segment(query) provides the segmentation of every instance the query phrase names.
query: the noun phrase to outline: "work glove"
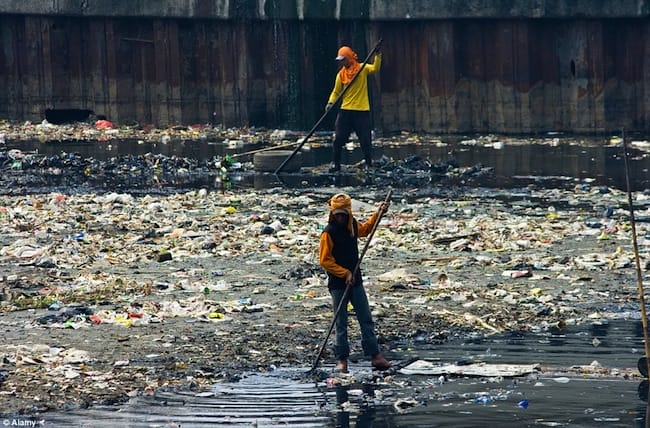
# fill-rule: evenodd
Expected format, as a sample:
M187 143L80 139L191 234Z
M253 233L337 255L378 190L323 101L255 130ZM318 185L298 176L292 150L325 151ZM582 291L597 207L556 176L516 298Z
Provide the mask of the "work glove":
M327 105L326 103L325 111L327 112L331 109L333 104L332 103L328 103Z

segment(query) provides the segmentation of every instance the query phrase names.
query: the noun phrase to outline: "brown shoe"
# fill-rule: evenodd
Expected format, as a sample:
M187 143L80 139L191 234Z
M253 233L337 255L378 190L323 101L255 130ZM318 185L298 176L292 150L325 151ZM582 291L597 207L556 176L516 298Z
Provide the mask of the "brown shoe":
M384 370L388 370L392 365L389 361L385 359L381 353L377 353L371 360L371 364L374 369L384 371Z
M337 370L342 373L348 373L348 364L347 360L339 360L337 364Z

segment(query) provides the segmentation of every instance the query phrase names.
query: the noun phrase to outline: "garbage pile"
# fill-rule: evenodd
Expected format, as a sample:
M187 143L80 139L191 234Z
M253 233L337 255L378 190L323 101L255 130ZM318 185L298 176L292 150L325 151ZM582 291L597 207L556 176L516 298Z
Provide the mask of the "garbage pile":
M318 263L318 240L327 218L327 200L338 190L352 194L354 215L363 220L375 210L391 183L389 173L399 180L420 179L414 171L447 174L456 166L430 164L427 159L409 158L398 164L386 159L377 166L375 185L366 187L262 190L206 187L165 193L128 191L112 179L120 174L138 177L146 187L194 171L219 171L218 165L150 154L103 163L74 156L46 157L7 151L2 156L2 193L0 197L0 316L5 344L0 361L0 408L19 411L37 411L121 400L168 387L198 389L246 370L262 371L283 365L309 366L332 316L325 275ZM455 338L488 335L506 331L536 331L617 318L638 319L639 313L627 198L623 192L582 181L569 190L528 188L509 190L446 186L429 189L399 186L364 259L363 272L380 339L387 354L408 343L437 343ZM66 191L22 192L19 172L46 171L68 177ZM650 201L647 194L634 194L642 267L648 269ZM88 186L91 177L102 177L105 187ZM351 331L355 352L360 338ZM479 168L467 174L490 173ZM330 353L322 361L332 362Z
M316 258L318 238L325 219L327 192L296 195L274 188L268 191L244 191L228 194L203 190L165 196L136 196L120 193L68 195L59 193L24 196L1 196L0 207L2 233L0 255L3 268L2 311L47 307L51 313L33 320L41 326L73 328L78 323L124 322L137 323L172 315L213 318L212 312L229 313L259 309L238 301L205 302L204 296L239 287L261 287L289 282L321 288L323 277ZM407 192L398 193L390 215L373 244L376 259L381 258L381 272L375 272L374 282L387 292L416 292L418 304L411 308L397 300L386 308L410 311L443 301L441 308L429 308L446 317L448 300L463 304L468 314L450 314L454 324L492 330L539 328L541 324L525 325L529 320L551 315L566 323L584 320L575 306L581 306L587 288L601 287L605 290L587 299L586 306L610 297L611 284L598 284L600 272L615 274L632 268L634 259L629 242L629 226L621 192L586 191L539 191L505 202L497 200L504 195L484 190L467 191L462 199L438 197L409 200ZM186 292L182 306L132 304L117 312L98 312L78 304L109 299L121 290L146 295ZM490 306L500 301L515 305L519 315L493 313ZM359 202L360 216L371 212L374 204ZM622 313L635 307L625 299L615 312ZM646 267L646 239L641 238L642 267ZM381 196L374 192L360 197L376 202ZM473 283L478 273L483 285L477 289ZM633 277L620 286L634 286ZM269 266L264 272L257 271L256 265ZM645 237L645 223L640 224L640 233ZM648 214L647 208L638 212L640 217ZM568 245L566 253L555 249ZM609 207L600 213L602 203ZM593 210L584 210L591 202Z
M298 141L302 138L302 133L284 130L269 130L248 128L228 129L206 125L181 126L164 129L156 129L150 126L116 126L104 119L92 124L83 122L71 124L54 125L49 123L16 125L0 121L0 193L40 193L74 188L84 192L117 190L132 193L165 193L195 189L203 187L224 190L230 189L234 182L240 182L258 173L254 168L252 155L239 157L240 154L257 152L253 148L264 150ZM362 171L358 168L347 168L347 174L362 174L366 182L371 181L374 186L413 187L428 187L438 185L474 185L484 182L493 175L492 169L477 165L461 168L453 157L445 161L434 162L420 156L410 156L398 160L383 155L371 169ZM77 144L101 146L115 144L137 147L145 143L154 143L164 147L198 144L206 142L232 150L236 148L244 151L233 155L217 155L201 159L156 153L120 155L104 160L82 155L72 149ZM375 145L394 145L414 143L414 136L410 134L393 138L378 138ZM322 165L303 165L299 173L307 178L326 174ZM305 148L321 146L328 143L329 133L313 136ZM33 150L22 150L25 141L36 142Z
M383 156L376 162L375 167L364 172L372 178L374 184L384 186L388 185L403 188L415 188L436 185L462 185L467 186L479 183L484 183L493 176L493 168L483 166L479 164L468 167L461 167L453 157L445 161L433 162L429 159L421 156L409 156L403 159L394 159Z
M53 124L44 119L41 123L24 122L20 123L0 120L0 145L6 144L11 145L16 142L35 140L42 143L85 142L91 141L106 142L124 140L136 142L151 142L170 143L196 140L225 141L236 140L251 143L261 141L275 140L291 136L289 131L279 134L277 130L256 129L252 127L232 128L226 128L217 124L199 124L171 126L166 128L158 128L149 124L115 124L107 120Z
M162 193L205 186L228 189L232 170L241 169L241 165L233 168L233 162L229 157L201 160L156 154L123 156L102 161L89 157L84 158L78 154L65 152L48 156L37 153L24 153L16 149L0 152L0 169L3 173L0 179L1 193L12 194L23 193L37 193L55 190L72 189L79 191L102 191L121 190L133 193Z

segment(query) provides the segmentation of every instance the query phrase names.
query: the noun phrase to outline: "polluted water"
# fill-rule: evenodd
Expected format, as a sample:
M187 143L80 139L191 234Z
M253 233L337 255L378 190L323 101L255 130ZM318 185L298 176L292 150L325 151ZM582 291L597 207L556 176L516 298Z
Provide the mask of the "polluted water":
M625 258L617 249L574 259L589 273L570 279L571 286L557 296L535 285L512 292L502 290L501 281L544 281L538 277L562 269L560 258L533 265L527 260L502 262L502 277L485 285L493 296L510 303L514 312L520 306L531 307L540 318L557 309L583 315L580 323L544 324L525 333L491 326L488 318L461 317L454 322L468 322L461 333L437 338L434 331L415 331L408 337L394 338L386 355L400 367L392 372L373 372L362 355L353 355L350 375L336 374L331 359L323 361L319 378L305 377L310 357L302 358L303 364L276 364L259 371L245 370L202 388L178 388L171 385L138 392L125 402L43 412L35 416L7 415L7 420L49 426L371 426L375 427L450 426L646 426L647 386L636 370L636 362L644 353L637 305L633 299L608 306L610 295L600 290L589 294L603 305L600 314L580 305L583 294L573 290L605 267L615 268ZM598 206L594 201L568 197L554 189L572 189L606 201L608 188L623 190L621 150L615 139L559 141L553 134L537 140L493 137L434 138L407 134L378 140L375 149L376 164L371 171L360 171L358 145L348 147L342 174L331 175L327 170L331 153L327 135L319 134L301 155L302 168L282 175L256 170L252 156L236 156L263 146L241 136L174 143L174 136L128 144L118 140L95 144L70 140L58 144L24 143L4 151L4 193L40 194L74 188L75 194L96 193L104 196L87 200L94 217L111 210L124 216L123 207L133 203L129 196L164 194L204 189L223 192L282 189L299 199L301 191L322 199L340 187L361 196L390 187L400 189L395 208L405 219L417 211L408 202L427 198L442 207L436 212L449 220L436 226L447 229L452 239L443 236L433 242L453 252L446 274L437 268L443 257L418 262L435 264L433 268L420 270L416 286L428 290L426 298L442 304L436 308L442 315L453 302L469 310L477 300L445 277L476 268L477 262L493 265L500 261L498 252L490 259L482 256L467 264L465 255L479 252L472 236L450 224L454 218L473 218L471 196L551 221L569 209L597 210L589 220L603 240L623 231L604 229L602 220L622 215L620 206ZM644 145L633 144L633 185L638 192L646 188L648 172ZM410 279L396 270L385 273L387 288L408 300L430 302L419 296L407 295ZM51 320L82 330L93 316L108 319L107 312L79 313L70 321L38 313L46 324ZM239 302L253 322L265 307L244 296ZM270 217L260 235L271 237L290 226ZM77 229L67 241L80 251L93 238ZM137 325L140 307L132 306L133 318L122 321ZM159 253L157 263L174 262L170 253ZM161 207L155 199L147 205L162 219ZM161 292L173 283L160 281L151 285ZM219 287L228 275L213 269ZM118 360L114 372L136 363ZM294 293L294 301L308 301L308 293ZM51 308L58 317L75 308ZM525 249L531 240L521 238L516 244ZM436 198L451 194L448 206ZM212 309L212 317L233 315ZM171 239L178 240L181 232L170 230ZM644 198L639 221L645 222ZM406 233L419 231L414 221ZM82 369L82 376L93 376L92 370ZM434 281L445 293L431 290ZM282 138L300 137L287 131ZM156 230L144 238L155 240ZM162 338L173 347L175 339ZM468 222L479 231L482 224ZM187 201L178 204L188 209Z
M347 145L343 155L343 170L338 174L329 174L326 169L331 159L331 133L320 132L300 148L298 167L278 174L273 173L301 141L300 134L292 131L258 132L229 130L210 136L182 130L177 135L157 134L146 140L136 136L109 139L104 141L73 139L64 135L44 142L41 135L25 140L4 138L5 151L0 153L7 174L2 178L4 190L22 186L41 191L73 187L90 191L99 188L124 188L132 192L178 190L205 187L243 187L263 189L279 186L298 189L335 186L392 186L406 188L424 188L443 185L504 188L532 186L549 187L569 187L582 182L625 190L626 182L620 137L584 137L549 133L547 137L449 136L444 137L406 133L375 139L373 145L374 168L361 174L359 168L362 158L357 142L353 141ZM629 142L630 162L630 181L633 191L645 190L650 183L647 157L650 150L650 141L635 140Z
M280 368L264 373L244 373L236 382L223 382L199 392L181 391L161 391L146 397L138 397L121 406L99 406L89 409L42 415L46 426L71 426L196 427L219 426L374 427L478 427L496 424L508 427L646 427L647 382L634 377L624 368L635 366L643 347L639 321L613 321L541 333L513 333L420 347L415 343L393 351L395 356L428 364L411 364L390 374L373 373L368 364L360 363L347 374L338 374L332 366L321 367L321 379L309 379L304 375L306 367Z

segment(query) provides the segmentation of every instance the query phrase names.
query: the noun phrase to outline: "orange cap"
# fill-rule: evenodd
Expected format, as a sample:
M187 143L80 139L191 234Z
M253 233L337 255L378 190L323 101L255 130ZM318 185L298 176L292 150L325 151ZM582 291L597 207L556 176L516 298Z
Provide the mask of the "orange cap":
M342 60L346 58L350 60L355 59L353 60L357 60L357 55L350 47L346 46L342 46L338 51L338 53L336 59L338 61Z

